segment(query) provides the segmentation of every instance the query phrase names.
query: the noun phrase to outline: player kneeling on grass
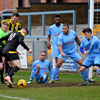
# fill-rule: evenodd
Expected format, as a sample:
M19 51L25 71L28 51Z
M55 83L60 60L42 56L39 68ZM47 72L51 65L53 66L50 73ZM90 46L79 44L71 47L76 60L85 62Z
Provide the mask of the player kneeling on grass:
M32 50L28 48L25 44L23 40L24 40L24 38L28 33L28 29L26 28L22 28L21 31L17 32L12 32L10 33L6 36L0 39L0 42L4 40L8 41L7 42L7 43L3 49L3 51L2 51L4 56L5 56L8 62L9 66L12 66L7 70L10 71L6 73L8 73L6 77L4 79L8 82L7 85L9 87L13 87L13 82L12 84L11 78L21 67L21 66L20 62L19 57L16 50L18 46L18 45L22 45L30 54L32 51ZM14 68L11 68L12 67Z
M94 70L96 70L96 71L100 76L100 68L99 70L100 64L100 42L98 38L92 35L92 30L89 28L85 28L83 31L84 35L85 35L82 39L80 47L80 51L85 55L89 55L87 57L82 64L81 68L80 69L81 75L84 81L85 82L79 85L84 85L88 84L88 76L82 74L82 71L83 73L85 69L90 67L93 66L94 66Z
M40 55L40 59L35 61L33 64L32 69L31 75L30 78L30 80L26 83L31 84L33 79L34 78L37 83L48 83L48 70L49 72L50 79L52 79L52 72L51 65L50 61L46 59L46 52L45 51L41 51Z

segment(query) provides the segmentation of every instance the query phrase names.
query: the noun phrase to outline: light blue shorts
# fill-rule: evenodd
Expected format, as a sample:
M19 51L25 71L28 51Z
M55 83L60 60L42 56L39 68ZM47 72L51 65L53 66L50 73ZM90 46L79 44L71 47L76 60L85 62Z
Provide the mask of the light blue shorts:
M40 74L34 77L36 82L38 83L40 79L43 75L45 73L38 73ZM46 80L41 83L48 83L48 77Z
M53 58L58 57L60 53L59 50L58 45L54 43L52 43L52 56Z
M88 68L95 65L99 65L98 67L100 67L100 59L100 55L97 55L93 56L88 56L84 61L82 65L88 67Z
M67 60L69 56L73 61L77 62L75 61L77 61L81 59L82 59L80 55L76 52L71 54L66 54L66 56L64 57L61 56L61 53L58 58L63 59L61 60L66 61L66 58Z

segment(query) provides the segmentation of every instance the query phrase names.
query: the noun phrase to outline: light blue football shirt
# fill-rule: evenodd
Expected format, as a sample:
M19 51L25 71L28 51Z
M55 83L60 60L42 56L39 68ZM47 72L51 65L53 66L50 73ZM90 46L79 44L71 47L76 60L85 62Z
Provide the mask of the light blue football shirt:
M89 54L89 55L93 55L98 54L100 53L100 43L99 39L95 36L92 36L91 40L89 40L85 37L82 38L80 47L84 48L86 51L90 51Z
M35 66L39 65L40 67L40 73L48 72L47 73L49 72L50 79L52 79L52 73L51 64L49 60L46 59L43 61L38 60L34 62L32 66L32 70L33 70Z
M75 43L75 39L77 36L76 32L71 30L69 30L69 33L70 34L66 35L62 32L59 36L58 40L58 44L62 44L62 48L63 52L68 54L77 52L77 45Z
M57 28L56 24L54 24L50 26L48 31L48 35L51 35L52 43L58 44L58 37L59 35L62 31L63 24L60 24L59 28L58 26Z

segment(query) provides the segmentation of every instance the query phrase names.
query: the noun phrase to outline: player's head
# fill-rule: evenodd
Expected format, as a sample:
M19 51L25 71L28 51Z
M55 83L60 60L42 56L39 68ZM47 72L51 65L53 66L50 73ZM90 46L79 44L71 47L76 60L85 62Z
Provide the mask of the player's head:
M19 21L19 13L15 12L12 14L11 21L13 24L14 24Z
M55 21L56 26L60 26L61 20L61 16L57 14L55 17L54 21Z
M9 28L9 23L7 21L3 21L1 24L1 29L5 32L7 32Z
M69 30L69 24L63 24L63 29L62 30L64 34L68 34Z
M26 28L22 28L21 30L22 34L23 32L25 36L28 35L28 29Z
M41 51L40 54L40 60L43 61L46 59L46 52L45 51Z
M87 28L83 29L84 36L88 39L90 39L92 35L92 30L90 28Z

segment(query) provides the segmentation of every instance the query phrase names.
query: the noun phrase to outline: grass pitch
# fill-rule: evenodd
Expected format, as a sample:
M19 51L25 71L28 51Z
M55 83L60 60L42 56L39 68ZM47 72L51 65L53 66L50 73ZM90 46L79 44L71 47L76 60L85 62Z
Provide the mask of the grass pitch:
M0 100L100 100L100 78L97 74L97 76L94 76L94 78L96 81L96 83L89 86L78 86L78 82L79 83L83 82L81 78L80 74L70 73L61 73L59 74L60 80L61 81L56 81L55 84L49 84L51 85L45 84L46 85L42 84L36 84L34 80L33 79L33 83L31 85L27 85L27 87L25 88L18 88L17 85L16 85L18 80L21 79L26 79L24 80L28 81L30 76L30 72L28 71L22 71L22 70L15 74L14 76L14 81L16 84L15 84L15 88L9 88L6 86L4 86L0 85Z

